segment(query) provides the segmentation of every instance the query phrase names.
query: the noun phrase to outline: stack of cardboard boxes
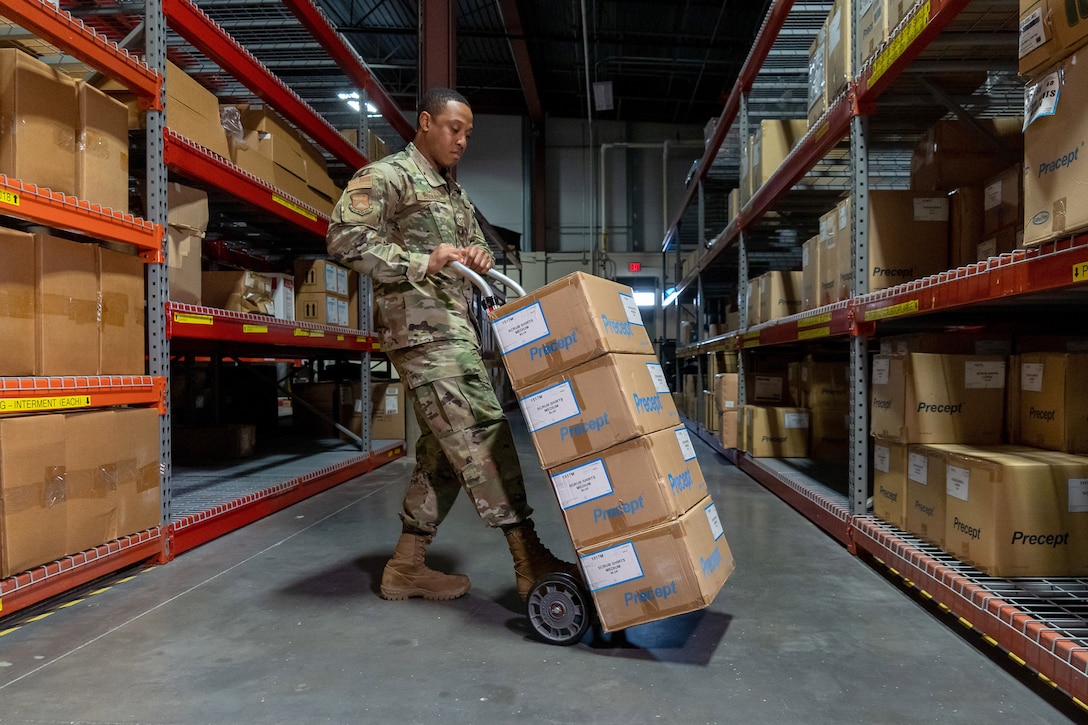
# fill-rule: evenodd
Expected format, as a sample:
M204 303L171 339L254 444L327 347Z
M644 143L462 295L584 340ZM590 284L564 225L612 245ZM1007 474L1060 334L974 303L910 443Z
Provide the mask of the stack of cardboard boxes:
M295 320L359 329L359 324L359 278L358 273L336 264L326 259L300 259L295 261L294 294Z
M495 311L492 325L543 468L548 471L605 632L691 611L709 605L735 565L696 459L690 438L683 427L631 293L628 287L582 273L571 274Z
M964 561L993 576L1081 576L1088 572L1083 552L1088 544L1088 458L1078 454L1088 453L1088 356L1062 352L1002 356L966 354L963 336L917 335L895 341L894 353L875 356L872 374L871 431L874 436L874 514L943 548Z

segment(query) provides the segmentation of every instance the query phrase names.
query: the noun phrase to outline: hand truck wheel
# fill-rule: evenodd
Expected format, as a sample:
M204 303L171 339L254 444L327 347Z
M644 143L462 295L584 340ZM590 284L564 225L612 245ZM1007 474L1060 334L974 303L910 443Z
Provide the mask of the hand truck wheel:
M592 603L586 590L569 574L553 573L542 577L534 582L527 598L526 607L531 626L538 636L547 643L564 646L572 645L580 641L590 626L593 615Z

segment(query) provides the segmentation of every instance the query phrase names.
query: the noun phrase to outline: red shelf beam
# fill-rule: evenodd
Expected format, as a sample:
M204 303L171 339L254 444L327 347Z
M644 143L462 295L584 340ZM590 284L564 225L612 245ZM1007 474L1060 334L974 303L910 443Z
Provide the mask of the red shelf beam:
M169 338L235 342L265 346L287 346L293 349L304 348L364 352L376 349L376 341L362 332L339 327L284 320L261 315L246 314L211 308L168 302L166 307L167 317L166 333Z
M399 442L391 447L368 454L363 453L335 466L328 467L252 494L204 512L186 517L173 523L170 528L171 550L174 555L179 554L258 520L284 508L406 455L404 445Z
M163 552L160 528L156 527L149 530L120 538L83 552L67 556L60 560L43 565L0 581L0 616L5 616L63 594L75 588L132 565L151 560L161 560Z
M830 306L772 321L738 333L737 337L739 349L816 340L852 334L852 319L848 300Z
M319 145L353 169L363 166L367 161L365 156L321 116L190 0L163 0L163 10L171 27L188 41L309 136Z
M279 217L301 229L323 238L328 228L329 218L303 202L282 192L231 163L167 129L165 133L165 162L168 167L192 179L202 181L225 191L244 201Z
M56 192L0 175L0 214L38 223L54 228L67 230L101 240L132 245L143 251L146 261L160 261L163 233L162 227L131 215Z
M68 377L24 377L0 378L0 415L24 415L35 412L81 409L120 405L140 405L155 406L163 413L165 409L166 383L164 376L72 376Z
M326 17L314 3L309 0L283 0L285 4L330 56L353 81L357 87L365 90L369 98L387 121L404 140L409 141L414 137L415 131L414 124L406 119L398 106L385 89L370 72L354 50L345 42L339 32L331 25Z
M44 39L120 83L140 97L146 108L161 108L160 91L162 80L160 75L136 57L74 18L67 12L44 0L4 0L0 14L16 23L40 38Z
M851 531L852 527L850 511L813 491L791 485L779 477L776 473L765 468L748 454L737 451L735 455L735 465L823 529L841 543L849 547L852 546Z

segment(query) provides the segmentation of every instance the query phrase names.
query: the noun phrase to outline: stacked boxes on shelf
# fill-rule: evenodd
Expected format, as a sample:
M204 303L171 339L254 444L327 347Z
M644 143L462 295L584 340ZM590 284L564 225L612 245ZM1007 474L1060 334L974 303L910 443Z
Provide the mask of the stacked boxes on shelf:
M358 292L358 273L336 264L326 259L300 259L295 261L294 295L296 320L358 329L358 300L352 301L352 292Z
M571 274L495 311L492 325L541 462L550 476L605 631L611 631L702 608L711 602L735 565L685 428L678 426L679 417L629 287L578 272Z

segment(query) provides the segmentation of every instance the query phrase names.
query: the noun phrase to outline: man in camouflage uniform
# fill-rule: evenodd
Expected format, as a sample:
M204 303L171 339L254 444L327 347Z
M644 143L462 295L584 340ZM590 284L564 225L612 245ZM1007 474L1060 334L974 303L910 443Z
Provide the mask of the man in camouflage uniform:
M382 575L381 596L397 601L418 595L427 599L453 599L469 591L468 576L444 574L430 569L423 563L426 550L463 487L487 526L504 529L513 557L519 595L525 600L534 579L557 570L577 575L576 566L557 560L539 541L532 524L521 471L510 428L487 376L471 311L472 285L446 265L455 260L483 275L493 266L493 258L474 216L474 208L462 188L448 174L464 152L472 129L472 112L463 96L448 89L434 89L425 95L418 111L416 136L405 150L356 171L334 210L326 241L330 255L373 279L377 329L382 347L406 384L422 433L416 447L416 464L403 502L401 538Z

